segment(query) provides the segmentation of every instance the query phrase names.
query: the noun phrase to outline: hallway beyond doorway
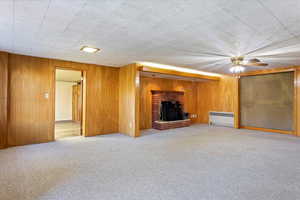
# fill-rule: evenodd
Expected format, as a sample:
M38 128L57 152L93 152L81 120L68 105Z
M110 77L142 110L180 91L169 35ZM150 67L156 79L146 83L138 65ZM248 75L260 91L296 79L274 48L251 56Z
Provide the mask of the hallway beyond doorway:
M76 136L80 136L80 130L81 128L80 123L69 121L64 122L60 121L62 122L56 122L55 125L55 139L61 139L65 137Z

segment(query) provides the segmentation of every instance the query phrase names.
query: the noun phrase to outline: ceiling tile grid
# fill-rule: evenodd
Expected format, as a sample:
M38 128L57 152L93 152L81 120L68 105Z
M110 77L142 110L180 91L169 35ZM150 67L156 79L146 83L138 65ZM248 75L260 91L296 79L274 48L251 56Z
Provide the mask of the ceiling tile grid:
M262 61L268 63L270 68L294 65L300 65L300 29L298 25L300 21L300 1L296 0L254 0L250 1L240 0L184 0L180 1L166 0L133 0L129 1L123 0L22 0L0 0L0 17L0 50L28 55L69 60L104 65L119 66L138 61L147 61L180 66L213 72L228 73L231 66L230 57L242 55L246 58L258 58ZM102 50L95 54L87 54L79 50L82 45L88 45L100 48Z

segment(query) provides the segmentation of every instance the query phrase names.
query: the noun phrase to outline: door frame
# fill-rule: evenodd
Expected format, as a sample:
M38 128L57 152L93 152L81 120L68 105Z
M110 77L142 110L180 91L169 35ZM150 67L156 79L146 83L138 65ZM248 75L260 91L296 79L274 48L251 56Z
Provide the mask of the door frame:
M53 80L54 78L53 85L53 93L52 97L53 97L52 101L53 107L53 121L52 119L53 127L53 139L55 142L55 120L56 106L55 102L56 98L56 70L63 70L76 71L80 71L81 73L82 80L81 81L81 92L82 92L81 96L82 106L81 104L82 109L81 116L81 130L80 135L85 137L87 136L86 131L86 89L86 70L82 69L73 68L56 66L54 68L54 73Z

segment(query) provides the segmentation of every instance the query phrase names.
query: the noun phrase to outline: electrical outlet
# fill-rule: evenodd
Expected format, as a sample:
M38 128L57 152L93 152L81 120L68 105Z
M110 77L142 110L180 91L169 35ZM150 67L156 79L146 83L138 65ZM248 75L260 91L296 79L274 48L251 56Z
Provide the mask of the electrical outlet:
M191 114L191 116L190 114L191 118L197 118L197 114Z

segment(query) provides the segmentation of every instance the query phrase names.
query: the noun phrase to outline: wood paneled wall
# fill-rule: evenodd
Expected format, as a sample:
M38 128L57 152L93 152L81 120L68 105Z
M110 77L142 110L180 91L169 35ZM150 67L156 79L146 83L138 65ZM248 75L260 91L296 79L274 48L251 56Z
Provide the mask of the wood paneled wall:
M199 115L196 119L192 119L194 123L208 123L208 111L223 111L234 112L238 117L238 78L223 75L219 81L195 82L144 77L140 78L137 64L133 64L120 68L116 68L51 59L47 59L4 53L0 53L0 83L2 87L0 89L0 109L4 111L0 113L0 148L6 145L7 141L9 146L46 142L54 140L54 113L55 69L58 68L82 70L84 74L84 100L83 104L85 129L83 131L85 136L114 133L119 131L130 136L136 137L140 135L140 129L151 128L151 90L166 90L181 91L185 92L185 110L190 113ZM295 75L296 87L296 110L295 114L297 123L297 135L300 136L300 70L297 70ZM45 93L49 93L49 98L45 98ZM236 118L236 127L238 127L238 118Z
M234 112L236 117L238 117L238 79L234 77L228 76L222 76L220 81L208 82L199 83L197 90L198 95L197 102L198 123L208 123L208 112L211 111L230 112ZM236 119L235 126L238 127L238 119Z
M89 65L87 72L86 79L86 136L92 136L105 134L114 133L118 132L119 128L119 68L105 67L100 67L96 65Z
M118 127L119 119L118 115L119 91L119 68L101 66L86 64L51 59L47 59L11 54L9 54L9 96L10 102L8 107L9 113L8 132L8 145L12 146L53 141L54 139L54 114L55 68L83 70L85 75L84 83L86 90L84 106L85 114L85 130L83 130L85 136L91 136L118 132ZM45 93L49 93L49 99L45 98Z
M0 52L0 149L5 147L6 146L7 138L7 102L8 104L7 98L8 74L8 53L2 52Z
M53 94L52 89L54 85L53 72L53 68L51 67L48 59L36 58L33 57L9 54L9 101L10 99L9 108L8 131L8 146L13 146L37 143L48 142L54 140L54 123L53 119L54 114L53 103ZM46 97L47 93L49 97Z
M76 62L57 60L51 60L51 66L55 68L56 67L66 69L82 70L84 74L83 89L83 105L83 127L86 127L83 131L83 135L88 136L92 136L113 133L118 132L119 128L118 126L119 122L119 103L119 68L110 67L90 64L76 63Z
M137 69L138 66L135 64L131 64L120 68L119 79L119 85L120 83L119 92L119 131L130 136L135 137L140 136L139 119L139 101L140 103L139 95L140 77L139 72Z
M152 127L152 107L151 98L152 100L151 90L177 91L181 91L184 92L184 110L192 114L197 114L197 86L198 82L187 81L179 80L175 80L159 78L141 77L140 103L140 129L148 129ZM196 123L197 117L191 120Z

